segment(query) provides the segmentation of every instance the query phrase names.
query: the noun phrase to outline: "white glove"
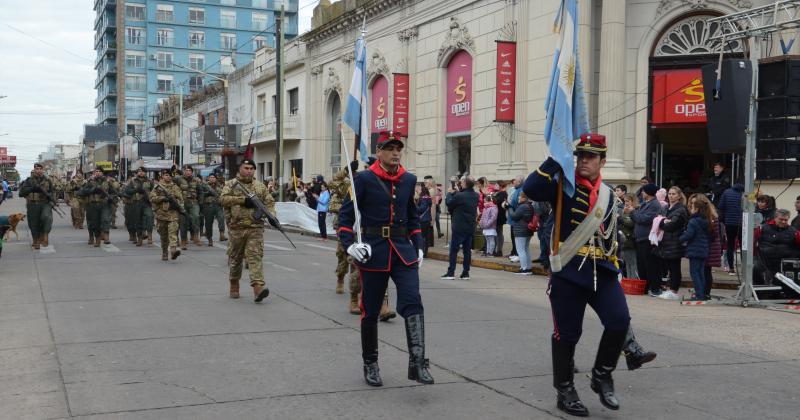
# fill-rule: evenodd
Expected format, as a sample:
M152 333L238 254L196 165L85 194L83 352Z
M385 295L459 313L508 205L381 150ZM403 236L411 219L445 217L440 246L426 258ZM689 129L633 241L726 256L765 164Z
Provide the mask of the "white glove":
M424 257L423 252L422 250L418 250L418 268L421 268L423 263Z
M362 264L368 261L371 257L371 247L369 244L360 242L358 243L354 243L347 248L347 253L357 261Z

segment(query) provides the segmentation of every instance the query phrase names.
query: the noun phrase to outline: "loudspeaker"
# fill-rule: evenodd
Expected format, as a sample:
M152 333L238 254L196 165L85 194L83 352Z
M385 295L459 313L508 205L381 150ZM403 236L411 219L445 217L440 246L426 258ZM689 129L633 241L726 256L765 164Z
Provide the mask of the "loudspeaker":
M732 153L741 152L746 144L746 130L749 118L749 98L751 93L752 79L752 69L749 61L742 59L723 59L719 93L716 89L716 76L717 64L710 64L702 67L702 73L704 88L707 119L707 129L710 149L714 153Z
M780 118L769 120L759 120L757 124L757 130L756 134L758 139L780 139L790 137L795 137L800 136L800 119Z
M759 90L758 95L760 99L775 96L800 96L800 59L796 56L781 56L762 60L759 62Z
M756 156L757 160L776 160L800 157L800 140L790 139L779 139L777 140L761 140L757 141Z
M758 99L758 120L765 119L779 118L789 116L796 116L800 115L800 97L790 96L775 96L771 97Z
M760 160L756 162L756 179L769 180L773 179L778 180L784 180L800 178L800 161L794 160Z

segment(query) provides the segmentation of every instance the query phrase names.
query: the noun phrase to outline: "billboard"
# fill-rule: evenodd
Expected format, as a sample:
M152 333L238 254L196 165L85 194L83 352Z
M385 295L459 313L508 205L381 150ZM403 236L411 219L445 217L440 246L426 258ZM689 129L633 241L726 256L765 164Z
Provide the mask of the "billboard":
M238 146L237 137L237 125L205 125L192 130L190 134L190 151L192 154L209 153L216 153L220 152L225 148L234 148Z
M115 142L118 140L117 131L117 126L112 124L107 124L103 125L84 125L84 142Z
M671 124L706 123L707 119L704 88L702 78L702 73L700 67L690 69L664 70L653 70L652 124Z
M471 123L472 77L472 69L473 63L470 54L462 50L455 54L452 58L447 69L447 109L446 130L448 134L456 134L460 135L469 133L471 129Z
M165 148L163 143L156 143L138 142L138 157L149 157L162 158L164 155L164 150Z

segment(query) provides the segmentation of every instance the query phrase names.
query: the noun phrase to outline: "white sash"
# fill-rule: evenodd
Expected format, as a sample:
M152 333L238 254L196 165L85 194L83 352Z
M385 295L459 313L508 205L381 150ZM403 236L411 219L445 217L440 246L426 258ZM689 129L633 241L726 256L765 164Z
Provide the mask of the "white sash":
M580 224L575 228L567 239L561 244L557 255L552 255L553 241L560 239L555 237L551 232L550 249L551 247L550 264L550 268L552 272L560 272L563 267L563 263L568 263L577 253L580 248L587 243L590 238L598 229L605 218L609 203L612 189L603 183L599 190L598 199L593 209ZM558 218L562 215L556 215Z

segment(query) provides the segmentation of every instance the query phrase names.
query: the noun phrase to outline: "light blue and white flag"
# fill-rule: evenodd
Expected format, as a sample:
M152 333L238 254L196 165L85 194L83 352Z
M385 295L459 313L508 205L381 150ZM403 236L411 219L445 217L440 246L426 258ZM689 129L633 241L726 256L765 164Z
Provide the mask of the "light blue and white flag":
M582 73L578 58L577 38L578 32L577 0L561 0L554 24L554 31L562 35L556 49L549 90L545 105L547 116L544 134L550 155L557 161L563 170L564 182L564 192L572 198L575 191L575 166L573 154L573 141L589 131L588 113L585 100Z
M369 140L368 115L368 105L366 71L366 41L364 38L364 31L356 42L355 51L355 63L354 70L349 92L344 120L347 125L353 130L360 140L360 145L359 149L362 161L367 162L369 157L368 138Z

